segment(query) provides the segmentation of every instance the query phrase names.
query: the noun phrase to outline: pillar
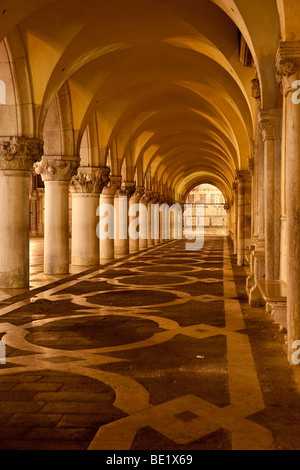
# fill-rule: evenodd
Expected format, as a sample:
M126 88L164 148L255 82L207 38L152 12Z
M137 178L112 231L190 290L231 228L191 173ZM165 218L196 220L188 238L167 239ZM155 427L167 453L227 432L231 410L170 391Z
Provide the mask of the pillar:
M69 188L70 182L77 170L79 163L79 158L73 157L63 157L61 158L44 156L41 162L35 164L35 169L36 173L41 175L45 185L45 227L44 250L44 274L55 275L69 274Z
M148 202L149 200L148 207L148 247L151 247L159 243L159 203L160 197L159 193L148 192Z
M43 152L42 143L37 139L31 139L15 137L1 137L0 140L0 288L5 289L20 289L29 287L29 205L30 179L30 172L32 171L33 163L41 157Z
M257 79L252 81L253 98L256 99L256 126L255 139L252 143L252 156L249 160L249 170L251 171L253 186L253 194L252 199L253 203L252 214L253 219L252 232L252 240L251 245L252 249L251 264L251 270L252 274L247 283L247 289L250 307L259 307L265 304L260 290L257 283L265 279L265 201L264 197L265 171L265 166L264 143L260 125L261 115L261 94L259 80Z
M150 247L154 246L154 236L153 219L153 215L152 217L153 211L153 206L156 202L156 197L155 199L154 193L149 193L148 213L148 247Z
M152 198L153 194L151 193L152 192L146 191L140 200L140 228L139 249L141 250L146 249L148 246L149 240L149 236L148 232L149 228L148 218L150 213L150 230L151 228L151 207L150 202ZM149 205L150 207L150 212L149 209Z
M141 199L144 194L144 188L140 187L137 187L135 193L131 197L129 203L129 225L130 229L129 236L129 252L132 253L138 252L140 248L141 225L141 218L142 220L141 214L143 209L140 210L140 203ZM144 223L143 219L142 223Z
M160 243L164 243L166 241L167 237L166 231L167 223L167 214L168 206L166 202L166 198L165 196L161 196L161 201L159 212L159 239Z
M114 259L115 230L115 224L116 218L114 202L115 202L115 196L121 185L121 178L117 177L111 176L108 185L103 188L100 198L100 212L97 214L100 216L100 220L98 228L98 237L100 241L99 245L100 253L100 261L109 261Z
M160 239L161 231L160 233L161 224L160 207L161 201L161 197L159 193L154 193L155 201L154 205L152 205L152 234L154 241L154 245L159 245L160 243Z
M96 168L88 167L79 169L78 174L73 177L70 184L70 190L72 197L72 254L71 261L73 266L95 266L99 264L99 239L97 235L97 222L98 224L97 213L100 202L100 195L104 186L108 183L110 170L109 168Z
M280 42L277 58L278 81L282 84L286 110L285 128L286 148L286 214L287 248L288 261L287 272L287 328L288 354L289 360L292 365L298 365L298 361L295 362L295 354L298 347L295 342L300 340L300 137L300 114L299 93L295 93L299 86L300 82L295 82L300 80L300 42Z
M35 190L31 192L30 197L30 221L31 219L30 228L30 234L35 237L38 233L38 192Z
M281 117L282 111L276 107L276 109L262 110L261 113L260 127L262 134L264 145L264 184L265 206L265 276L266 280L278 280L280 275L280 240L281 222L280 218L281 214L281 124Z
M38 204L37 219L38 235L40 236L44 236L44 208L45 196L45 192L44 188L38 188L37 193L38 191L38 199L37 206Z
M250 175L248 169L243 171L237 171L236 177L238 185L238 206L237 229L237 262L238 266L244 266L246 263L246 253L250 246L251 240L251 188Z
M234 254L237 255L237 244L238 236L237 232L238 224L238 184L235 182L232 187L233 191L233 199L234 203L233 210L233 236L234 250Z
M224 208L227 214L226 219L226 236L229 237L230 235L230 227L231 211L231 207L229 203L226 203L224 206Z
M128 233L129 221L129 201L131 197L135 191L135 183L129 183L125 182L117 192L115 198L115 202L116 216L114 253L115 257L125 256L125 255L129 254L129 237Z

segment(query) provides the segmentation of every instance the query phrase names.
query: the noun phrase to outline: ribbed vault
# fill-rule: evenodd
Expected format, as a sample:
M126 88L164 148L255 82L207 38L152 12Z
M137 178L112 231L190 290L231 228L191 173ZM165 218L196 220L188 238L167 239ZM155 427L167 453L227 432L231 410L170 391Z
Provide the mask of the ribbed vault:
M24 55L31 81L30 92L22 94L32 99L35 118L35 131L30 131L43 139L51 134L49 113L53 113L53 103L63 96L67 104L65 112L71 114L64 122L73 123L59 131L62 154L80 154L86 165L86 155L89 154L88 164L105 165L109 154L113 175L121 175L121 168L126 168L126 178L148 188L157 187L167 195L182 201L193 186L205 182L217 185L230 201L231 187L237 169L247 169L254 129L255 103L251 95L251 80L258 74L261 80L264 103L274 105L277 98L274 63L269 62L274 53L267 44L277 44L279 37L279 20L278 11L274 1L248 2L241 0L116 0L111 2L90 0L80 1L15 0L10 2L1 0L0 30L11 53L10 60L17 70L17 56ZM243 66L240 59L238 27L251 50L256 68ZM277 37L277 41L265 41L265 37L270 34ZM59 115L63 116L65 104L60 101Z

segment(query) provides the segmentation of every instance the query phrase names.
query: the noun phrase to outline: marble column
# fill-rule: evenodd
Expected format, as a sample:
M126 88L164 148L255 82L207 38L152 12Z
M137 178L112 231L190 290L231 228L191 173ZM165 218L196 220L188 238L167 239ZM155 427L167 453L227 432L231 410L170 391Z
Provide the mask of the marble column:
M134 253L139 251L140 247L141 228L142 222L144 225L144 219L141 223L141 215L143 208L140 208L140 201L144 194L144 187L137 187L134 194L131 197L129 203L129 252Z
M287 275L287 328L288 354L289 360L292 365L298 365L297 357L295 345L295 341L300 341L300 137L300 114L299 93L296 93L299 87L300 73L300 42L280 42L277 58L277 62L278 80L282 85L286 108L285 130L284 128L286 140L286 206L287 254L288 258Z
M251 190L250 175L248 170L241 171L237 171L236 176L238 184L238 208L237 231L237 262L238 266L244 266L246 263L246 254L249 249L251 241Z
M43 147L40 140L20 137L1 137L0 140L0 288L5 289L20 289L29 287L29 261L30 257L29 242L29 208L30 174L32 170L34 162L41 158L43 151Z
M177 223L177 216L174 203L175 204L173 200L170 200L169 202L170 208L169 213L170 211L170 238L171 240L175 240L177 235L177 231L178 229L176 225Z
M233 199L234 203L233 210L233 236L234 250L234 254L237 255L237 248L238 242L237 244L238 237L237 233L238 223L238 184L235 182L232 187L233 191Z
M251 208L251 233L250 256L250 266L251 274L247 278L246 283L246 287L248 298L251 290L255 284L254 271L254 262L255 244L254 240L257 235L256 234L257 219L256 215L257 207L257 182L256 175L257 165L255 165L255 158L251 156L248 161L249 170L251 174L252 193Z
M164 243L166 240L166 229L167 211L168 207L166 202L166 198L163 194L161 197L159 215L159 239L160 243Z
M230 235L230 225L231 219L230 221L231 215L231 207L229 203L226 203L224 206L224 208L227 214L226 221L226 236L229 237Z
M153 207L156 202L156 199L153 192L149 193L148 214L148 247L150 247L154 246L154 230L153 217L154 207Z
M44 270L45 274L54 275L61 275L69 273L69 201L69 186L72 178L76 172L80 162L80 158L63 156L62 158L54 157L44 156L41 162L37 163L35 166L36 173L41 175L45 185L45 227L44 250Z
M161 222L160 211L161 197L160 193L154 193L155 202L152 206L152 234L154 241L154 245L159 245L160 243L160 232Z
M129 224L129 202L132 195L134 194L136 187L135 183L129 183L125 182L118 191L115 198L116 219L115 232L115 237L114 252L115 258L129 254L129 236L128 232Z
M70 184L70 190L72 197L72 256L71 261L73 266L95 266L99 264L99 239L97 235L97 213L100 201L100 195L104 187L109 181L110 168L104 168L82 167L78 170L78 174L73 177Z
M38 188L37 193L38 191L38 199L37 206L38 204L37 217L37 225L38 235L40 236L44 236L44 208L45 196L45 192L44 188Z
M251 262L252 266L253 282L248 282L248 289L249 305L252 307L260 307L265 305L260 289L258 287L258 282L265 279L265 205L264 188L265 180L264 176L265 172L265 165L264 144L260 126L260 93L257 92L254 96L257 100L256 121L256 139L252 143L252 153L253 157L249 161L254 184L253 189L253 201L254 205L252 213L254 220L252 246L252 257Z
M148 247L151 247L159 243L159 205L160 195L157 193L149 192L148 215Z
M100 241L99 245L100 251L100 261L109 261L114 259L115 228L116 217L114 204L115 200L115 196L121 185L121 178L119 177L111 176L108 184L103 189L100 198L100 210L98 214L100 217L100 221L97 229L98 237Z
M278 280L280 275L280 240L281 222L280 218L281 210L281 121L282 110L277 109L261 110L260 128L262 133L264 145L264 161L265 165L264 174L265 178L264 183L265 205L265 276L266 280Z
M38 233L38 192L35 190L30 193L30 217L31 221L30 226L30 232L31 236L36 236Z
M139 249L141 250L146 249L148 246L149 240L149 233L148 231L150 226L150 231L151 229L151 206L150 202L152 198L153 194L151 193L152 192L146 191L142 197L140 201L140 228ZM150 225L149 227L148 219L150 213ZM149 209L149 205L150 207L150 212Z

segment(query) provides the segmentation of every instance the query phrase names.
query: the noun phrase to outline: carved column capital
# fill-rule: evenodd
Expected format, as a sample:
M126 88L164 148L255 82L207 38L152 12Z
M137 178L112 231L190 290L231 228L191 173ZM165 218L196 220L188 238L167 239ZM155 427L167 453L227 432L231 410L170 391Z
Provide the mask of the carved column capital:
M283 88L283 92L286 97L289 92L294 92L295 88L292 86L294 81L297 80L300 70L300 41L281 41L277 52L276 59L276 66L277 72L276 76L278 83L282 84Z
M156 192L155 194L153 191L152 195L151 204L156 204L160 203L161 199L161 197L160 193Z
M227 212L229 212L231 209L231 207L229 203L226 203L224 206L224 210Z
M132 196L131 199L133 202L138 203L140 202L145 193L145 191L144 187L136 187L135 192Z
M166 203L170 206L168 207L172 207L174 205L174 201L173 198L169 197L167 197L166 199Z
M44 156L41 161L34 165L34 169L37 174L41 176L44 182L55 181L66 182L70 182L73 176L75 175L80 163L80 158L76 157L69 157L63 156L62 158L54 157Z
M104 186L108 184L109 180L110 168L103 168L81 167L78 171L77 175L73 176L70 185L70 192L74 194L74 193L97 194L101 194Z
M121 185L121 177L119 177L111 176L108 184L104 187L102 191L102 195L105 196L115 197L116 194L119 189L120 189Z
M278 108L267 110L261 110L260 114L259 129L262 135L264 141L269 140L281 139L281 121L282 111Z
M145 191L143 196L142 197L140 201L143 204L148 205L151 201L153 197L153 192L149 191Z
M0 170L8 170L31 171L33 167L34 162L38 161L43 156L43 143L39 140L41 139L20 137L0 137Z
M238 183L236 182L235 181L232 185L233 192L237 192L238 190Z
M237 170L236 173L236 180L238 184L241 183L245 182L249 180L251 175L249 171L250 170Z
M134 182L126 182L122 184L121 185L117 192L116 197L126 197L129 199L132 197L136 190L136 183Z

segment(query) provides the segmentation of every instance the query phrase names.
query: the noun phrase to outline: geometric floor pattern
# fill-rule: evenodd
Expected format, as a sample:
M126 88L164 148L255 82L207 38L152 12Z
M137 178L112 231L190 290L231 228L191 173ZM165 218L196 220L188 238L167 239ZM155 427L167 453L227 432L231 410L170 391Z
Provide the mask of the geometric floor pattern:
M0 305L0 337L6 346L6 364L0 365L0 449L15 450L256 450L300 449L299 427L300 409L300 395L296 379L286 360L284 338L263 309L249 309L244 290L246 271L237 267L230 241L225 237L208 237L201 251L188 251L184 241L171 242L98 268L83 272L11 298L5 298Z

